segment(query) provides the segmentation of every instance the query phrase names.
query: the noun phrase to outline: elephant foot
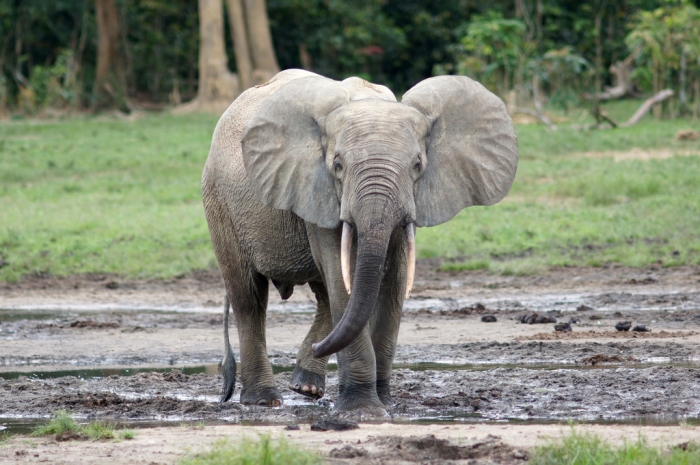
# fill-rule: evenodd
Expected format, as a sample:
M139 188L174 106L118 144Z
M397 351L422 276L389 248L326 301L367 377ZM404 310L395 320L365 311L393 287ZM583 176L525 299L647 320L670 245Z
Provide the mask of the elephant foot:
M293 391L306 396L314 398L322 398L325 392L325 374L321 375L307 370L297 365L292 375L289 388Z
M356 384L347 386L339 385L339 396L335 403L336 410L346 412L344 411L361 410L367 412L373 412L379 416L385 416L386 412L383 405L378 396L375 383L363 385Z
M236 363L232 352L230 350L219 365L219 372L223 378L223 385L220 397L220 402L227 402L231 397L234 391L236 378Z
M390 392L389 380L377 380L376 386L377 392L378 397L382 404L386 406L391 406L394 404L393 399Z
M276 388L267 387L269 388L251 389L242 388L240 404L268 407L280 407L283 403L283 398Z

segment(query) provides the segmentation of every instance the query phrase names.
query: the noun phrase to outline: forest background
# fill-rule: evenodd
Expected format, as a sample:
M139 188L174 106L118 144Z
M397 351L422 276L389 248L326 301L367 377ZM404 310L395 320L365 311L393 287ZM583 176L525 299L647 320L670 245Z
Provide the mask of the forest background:
M418 258L434 260L446 270L483 270L504 274L536 274L557 266L671 266L700 264L700 76L700 1L635 0L519 0L484 2L461 0L134 0L0 0L0 281L21 281L24 277L63 276L84 273L106 273L131 278L165 278L217 268L201 202L200 178L218 116L240 92L289 67L305 68L338 80L354 74L389 87L399 96L417 82L437 74L465 74L479 80L505 100L516 123L519 146L519 170L509 195L497 206L468 208L443 225L418 230Z
M268 68L259 81L280 69L304 68L338 80L353 75L390 86L398 95L425 78L439 74L466 74L481 81L512 105L548 103L565 110L581 104L581 99L614 87L615 98L673 89L676 96L665 103L665 111L671 115L697 110L700 88L700 0L517 0L482 2L467 0L267 0L189 0L0 0L0 112L32 113L46 107L77 109L141 105L155 107L179 104L194 98L200 85L200 41L207 48L207 37L221 33L222 45L212 53L225 53L226 66L235 73L236 94L256 82L236 48L236 18L257 9L262 22L248 21L248 36L268 23L274 49L263 68ZM115 69L120 84L103 89L100 82L107 71L100 66ZM256 42L254 36L247 45L255 62ZM203 23L201 13L214 15L215 23Z

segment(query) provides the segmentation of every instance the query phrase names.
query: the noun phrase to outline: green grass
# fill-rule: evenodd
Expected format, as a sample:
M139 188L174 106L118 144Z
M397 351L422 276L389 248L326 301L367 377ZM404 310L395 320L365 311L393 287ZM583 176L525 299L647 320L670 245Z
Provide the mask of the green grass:
M124 440L129 440L134 439L134 438L136 434L133 430L125 429L123 430L118 431L118 438Z
M58 410L54 415L54 416L47 424L38 426L33 430L32 435L37 436L56 435L67 432L73 432L78 433L82 427L64 410Z
M28 273L49 273L60 276L74 273L95 272L117 273L130 277L167 277L185 273L193 269L215 267L215 262L201 203L200 180L216 119L209 116L172 117L155 115L136 121L104 121L89 118L47 123L14 123L0 124L0 260L7 264L0 269L0 280L15 280Z
M263 435L257 440L245 439L235 444L225 440L217 442L211 450L180 462L183 465L314 465L323 463L321 457L314 453L306 451L290 443L282 438L276 441L267 436Z
M0 281L14 281L27 274L115 273L127 278L144 277L166 278L216 266L201 202L200 178L217 118L209 116L150 115L136 121L84 118L53 122L17 122L0 124ZM509 196L497 206L466 209L446 224L417 231L418 258L441 258L445 269L482 269L505 274L530 274L552 266L599 265L612 262L630 266L700 264L700 156L677 157L661 160L621 160L580 156L584 152L622 151L635 147L646 149L700 150L700 142L674 142L674 134L681 129L700 129L700 122L688 119L655 121L649 116L638 125L625 129L585 132L561 123L555 132L540 125L518 126L520 162L516 179ZM608 105L608 112L620 120L626 119L639 102L621 102ZM569 113L570 120L577 124L581 109Z
M62 433L71 432L78 434L92 440L102 440L115 439L115 425L102 422L93 422L83 425L78 424L66 410L58 410L47 424L38 426L33 430L32 435L37 436L58 435ZM125 429L116 431L116 439L133 439L135 435L134 431Z
M572 465L688 465L700 463L700 446L690 443L685 450L675 447L669 450L664 450L649 446L641 436L636 442L625 444L619 447L613 447L598 436L586 434L580 434L572 429L572 433L560 441L547 445L535 448L530 455L529 465L559 465L563 464Z

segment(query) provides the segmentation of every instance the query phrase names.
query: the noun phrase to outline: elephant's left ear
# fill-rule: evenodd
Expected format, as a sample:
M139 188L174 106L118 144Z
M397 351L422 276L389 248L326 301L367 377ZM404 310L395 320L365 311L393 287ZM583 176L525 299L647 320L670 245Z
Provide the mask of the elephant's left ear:
M416 183L415 193L416 211L416 225L421 226L433 226L448 221L464 208L477 205L491 205L500 201L509 191L516 173L518 157L517 148L517 139L510 116L502 100L472 79L462 76L439 76L422 81L411 89L403 96L402 103L412 107L434 120L433 126L428 137L426 170Z

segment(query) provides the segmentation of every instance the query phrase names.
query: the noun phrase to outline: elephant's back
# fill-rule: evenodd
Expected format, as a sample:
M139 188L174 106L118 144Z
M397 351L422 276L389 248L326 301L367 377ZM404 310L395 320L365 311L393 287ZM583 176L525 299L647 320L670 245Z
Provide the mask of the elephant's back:
M311 255L305 228L302 220L291 212L274 209L263 205L255 196L248 180L242 157L241 139L244 129L266 98L285 84L295 79L316 75L304 70L287 70L279 73L267 83L250 89L241 94L229 107L219 120L212 139L212 144L203 174L202 185L204 204L210 229L212 234L222 233L228 227L221 223L226 222L232 226L241 251L257 271L270 278L283 279L285 274L301 274L300 281L306 281L317 272Z

